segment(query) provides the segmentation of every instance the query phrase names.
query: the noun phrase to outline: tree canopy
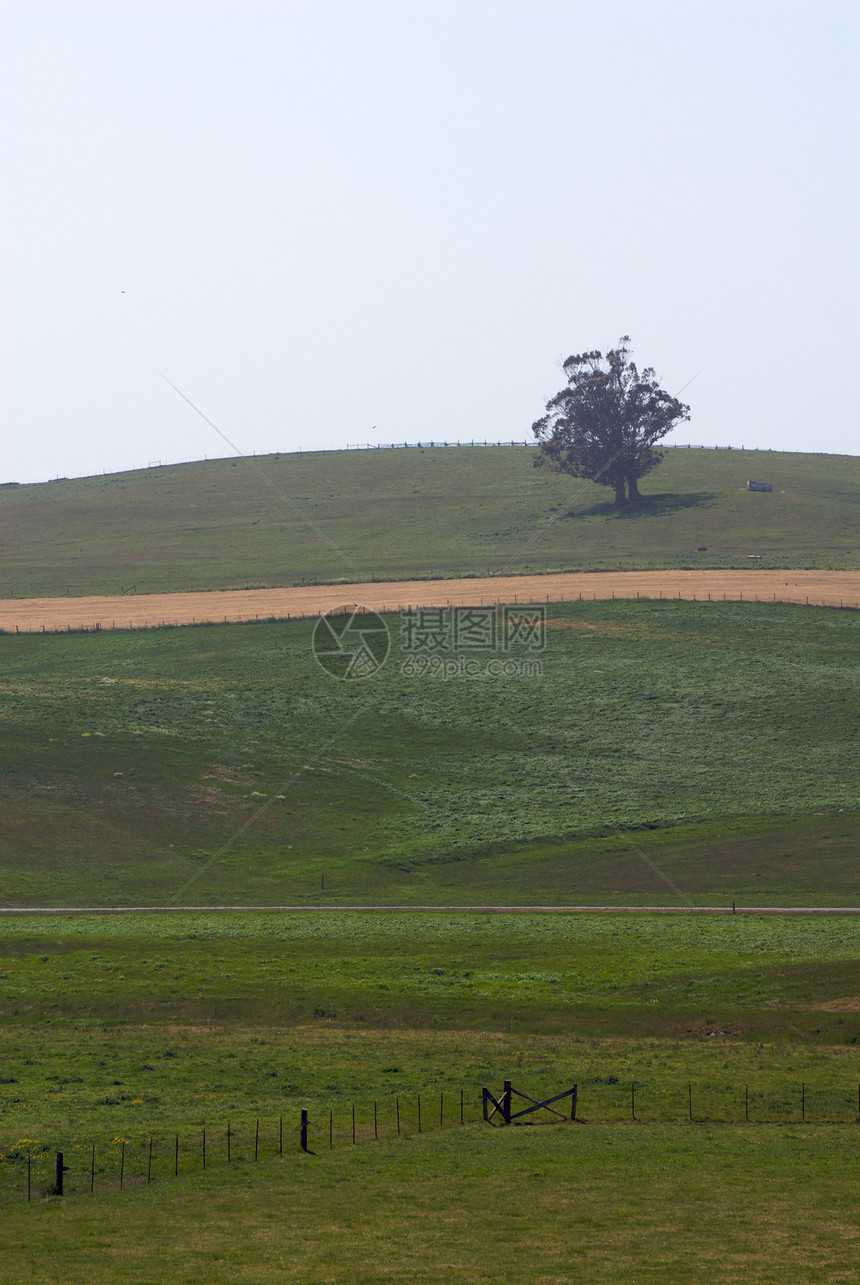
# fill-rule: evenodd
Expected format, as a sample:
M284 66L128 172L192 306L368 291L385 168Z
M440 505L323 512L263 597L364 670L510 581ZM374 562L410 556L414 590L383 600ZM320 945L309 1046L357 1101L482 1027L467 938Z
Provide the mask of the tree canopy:
M689 407L659 387L653 368L638 369L630 357L629 336L622 336L617 345L604 354L597 350L570 356L562 365L568 384L547 403L545 415L531 426L541 448L533 463L613 487L617 506L641 500L637 481L660 463L663 455L653 447L678 423L689 418Z

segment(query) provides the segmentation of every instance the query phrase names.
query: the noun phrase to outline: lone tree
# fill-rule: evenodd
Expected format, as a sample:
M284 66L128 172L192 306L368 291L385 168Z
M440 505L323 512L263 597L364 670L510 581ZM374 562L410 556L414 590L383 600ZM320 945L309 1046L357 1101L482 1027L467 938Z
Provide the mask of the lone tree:
M629 336L622 336L617 346L605 353L595 351L569 356L562 366L569 384L547 403L546 414L531 427L540 444L540 452L534 459L535 466L548 465L551 469L615 488L615 506L641 500L637 481L661 462L663 455L653 447L678 423L689 418L689 407L659 387L654 370L649 367L640 372L630 358Z

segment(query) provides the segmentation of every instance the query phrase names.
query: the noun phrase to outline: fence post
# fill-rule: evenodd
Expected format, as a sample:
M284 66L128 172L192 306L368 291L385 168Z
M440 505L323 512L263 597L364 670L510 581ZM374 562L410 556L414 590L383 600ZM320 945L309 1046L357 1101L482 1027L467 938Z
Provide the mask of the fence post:
M578 1098L578 1084L574 1084L571 1093L571 1110L570 1119L575 1122L576 1119L577 1106Z
M636 1118L635 1111L635 1081L631 1083L631 1116L634 1122Z
M179 1168L179 1136L177 1132L175 1139L175 1167L174 1176L178 1176Z
M232 1135L230 1122L228 1121L226 1137L227 1153L227 1163L231 1163L231 1141Z
M59 1151L56 1154L55 1187L55 1194L59 1196L64 1196L64 1173L67 1169L63 1162L63 1152Z
M300 1146L303 1151L307 1152L308 1148L307 1141L308 1117L308 1113L307 1109L301 1108L300 1131Z
M505 1080L503 1086L503 1092L501 1102L503 1120L506 1125L510 1123L512 1100L512 1082L509 1080Z

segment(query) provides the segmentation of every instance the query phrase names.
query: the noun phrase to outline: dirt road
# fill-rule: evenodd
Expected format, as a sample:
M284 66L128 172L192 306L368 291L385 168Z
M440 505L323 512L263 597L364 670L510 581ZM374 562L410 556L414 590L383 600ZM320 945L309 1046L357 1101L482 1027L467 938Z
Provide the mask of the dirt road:
M656 914L747 915L860 915L860 907L701 906L545 905L333 905L232 906L228 905L200 906L58 907L0 907L0 917L164 914L261 913L394 913L401 914L424 913L447 914Z
M432 581L413 581L132 596L43 599L5 599L0 602L0 628L12 632L53 631L71 628L140 628L148 626L316 616L340 605L356 604L377 610L395 611L408 606L483 605L496 602L555 602L574 599L663 598L778 601L823 606L860 607L860 571L789 571L748 569L728 570L573 573Z

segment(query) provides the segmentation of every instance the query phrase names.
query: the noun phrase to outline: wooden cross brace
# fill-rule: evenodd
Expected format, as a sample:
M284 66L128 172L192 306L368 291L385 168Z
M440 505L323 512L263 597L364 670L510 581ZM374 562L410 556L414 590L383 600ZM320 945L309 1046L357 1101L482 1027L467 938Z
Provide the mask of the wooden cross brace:
M567 1097L571 1097L570 1120L576 1120L578 1086L574 1084L571 1088L544 1100L537 1100L514 1088L509 1080L505 1080L501 1098L496 1098L485 1086L482 1091L484 1122L491 1122L496 1114L502 1115L503 1124L508 1124L512 1121L538 1110L545 1109L562 1119L568 1119L566 1115L555 1109L550 1105ZM518 1111L512 1111L512 1100L513 1094L532 1104ZM493 1109L488 1109L491 1103Z

